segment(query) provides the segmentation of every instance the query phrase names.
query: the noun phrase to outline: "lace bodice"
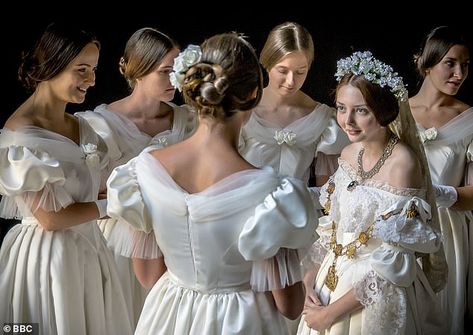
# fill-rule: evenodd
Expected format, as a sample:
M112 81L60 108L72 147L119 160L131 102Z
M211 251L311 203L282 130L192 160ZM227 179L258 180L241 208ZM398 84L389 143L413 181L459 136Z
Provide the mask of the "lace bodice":
M347 186L351 181L356 179L356 171L346 161L339 159L340 170L335 174L334 179L336 186L332 199L331 219L335 220L340 225L338 229L345 232L358 233L364 230L380 216L387 209L399 202L405 202L415 196L421 197L425 197L425 191L417 189L401 188L394 187L384 182L375 180L366 180L352 191L347 191ZM325 203L328 195L325 187L321 193L320 199L321 205Z

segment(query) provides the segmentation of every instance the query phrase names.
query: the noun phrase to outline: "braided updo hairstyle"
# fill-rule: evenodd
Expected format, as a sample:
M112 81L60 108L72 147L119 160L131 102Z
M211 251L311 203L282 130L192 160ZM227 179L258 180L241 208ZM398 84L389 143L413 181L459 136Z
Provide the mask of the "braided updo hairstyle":
M236 111L246 111L255 107L261 99L263 86L261 69L256 55L252 46L242 37L236 33L224 33L209 38L201 45L202 53L200 62L189 68L186 73L182 90L185 101L196 109L202 117L220 118L229 117ZM256 88L256 97L252 97Z

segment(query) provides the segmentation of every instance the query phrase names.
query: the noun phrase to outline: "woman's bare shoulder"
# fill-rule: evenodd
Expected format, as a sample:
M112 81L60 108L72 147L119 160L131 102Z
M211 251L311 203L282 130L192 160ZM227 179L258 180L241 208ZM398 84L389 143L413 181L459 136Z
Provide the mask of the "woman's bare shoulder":
M412 150L406 144L399 142L396 146L391 157L391 162L389 172L389 183L390 185L402 188L420 188L423 181L420 162L418 158Z

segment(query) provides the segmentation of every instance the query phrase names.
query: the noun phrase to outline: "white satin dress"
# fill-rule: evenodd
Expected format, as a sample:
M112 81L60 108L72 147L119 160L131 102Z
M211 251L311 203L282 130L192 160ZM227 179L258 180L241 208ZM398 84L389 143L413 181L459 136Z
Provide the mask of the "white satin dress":
M109 157L109 163L103 174L103 185L114 168L127 162L132 158L137 156L146 147L158 148L179 142L188 137L195 130L196 120L195 113L191 112L186 106L178 106L169 102L168 103L174 110L172 129L161 132L153 137L139 130L137 126L129 119L108 109L108 105L104 104L97 106L94 111L75 113L86 119L91 126L106 143ZM134 273L131 260L114 252L120 279L132 322L135 327L140 315L148 290L141 286ZM98 220L98 224L106 239L110 236L116 222L113 218L112 219Z
M283 128L275 125L263 119L253 112L249 120L242 129L239 149L242 156L256 167L271 166L279 174L298 178L308 184L311 164L316 160L315 175L328 176L333 174L337 167L337 160L342 150L349 142L346 135L338 125L335 118L336 110L320 103L312 112Z
M444 239L443 243L448 267L448 280L446 289L440 292L442 300L442 306L450 328L450 334L464 334L464 324L465 306L468 306L470 322L473 322L473 267L472 263L473 247L472 211L463 211L447 208L439 208L438 211L442 232ZM420 136L423 141L433 183L454 186L473 185L473 107L455 117L442 127L425 129L418 125Z
M397 188L376 180L366 180L351 191L346 188L356 177L356 171L346 162L340 159L340 167L332 178L335 184L335 190L330 197L331 203L330 214L321 218L317 229L320 239L315 243L320 243L327 250L316 278L314 288L323 305L331 304L352 289L363 308L340 320L324 331L319 332L308 327L303 316L298 331L298 335L309 335L321 334L325 335L382 334L445 334L445 321L441 318L440 310L433 291L424 273L418 264L415 253L433 253L441 247L441 235L430 226L430 206L423 199L425 191L417 189ZM366 232L369 226L374 224L372 236L366 244L357 249L352 260L346 255L339 256L335 264L338 283L332 292L324 283L329 268L333 263L335 256L329 244L333 229L332 222L336 224L336 242L344 246L357 239L361 232ZM322 189L320 200L323 205L328 198L327 183Z
M310 195L303 183L295 179L278 177L271 168L247 170L232 174L201 192L190 194L177 185L157 159L145 152L126 164L115 169L108 181L108 213L119 220L118 226L128 233L128 240L125 233L113 233L110 239L124 255L133 256L163 257L168 270L157 282L148 295L135 334L165 335L180 334L200 335L241 334L288 334L284 320L264 292L302 281L299 263L299 248L309 247L316 237L315 229L317 220Z
M61 334L132 334L132 328L113 256L95 221L56 231L45 231L31 213L38 207L48 211L58 211L75 202L90 202L97 199L101 176L105 146L84 119L78 117L80 125L80 145L61 135L39 127L30 126L14 130L2 129L0 136L0 192L3 196L0 215L7 218L22 217L21 223L12 227L4 239L0 252L0 325L9 322L38 323L41 334L48 335Z

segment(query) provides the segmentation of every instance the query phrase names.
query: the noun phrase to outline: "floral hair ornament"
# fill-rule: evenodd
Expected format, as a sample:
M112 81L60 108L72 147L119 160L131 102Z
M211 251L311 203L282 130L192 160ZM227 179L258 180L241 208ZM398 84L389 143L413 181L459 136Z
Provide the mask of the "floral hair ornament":
M202 54L200 46L190 44L184 51L180 52L178 56L174 60L173 71L170 75L170 81L172 85L180 91L182 91L182 87L184 83L185 75L188 69L200 61Z
M348 74L363 75L365 79L382 87L388 85L391 91L398 100L403 101L407 101L408 93L403 82L402 77L398 76L398 73L393 71L392 67L384 63L373 57L372 53L368 51L362 52L355 52L349 57L341 59L337 62L337 71L334 75L339 83L343 77Z

